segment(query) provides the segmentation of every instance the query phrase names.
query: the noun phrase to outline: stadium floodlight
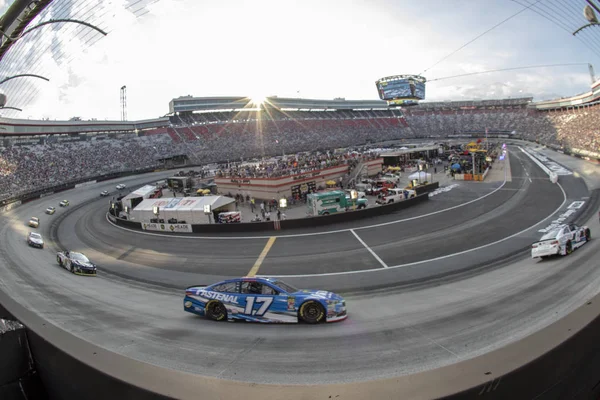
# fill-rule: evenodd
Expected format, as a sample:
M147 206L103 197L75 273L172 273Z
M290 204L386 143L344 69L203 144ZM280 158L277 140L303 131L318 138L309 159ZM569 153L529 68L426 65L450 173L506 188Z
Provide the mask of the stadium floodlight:
M599 10L592 2L588 0L589 4L585 6L583 10L583 14L586 19L589 23L577 29L573 34L574 36L578 33L587 28L592 26L596 26L600 25L594 9Z
M596 24L598 23L598 20L596 15L593 9L590 5L586 5L584 8L583 12L584 16L588 21L588 22Z

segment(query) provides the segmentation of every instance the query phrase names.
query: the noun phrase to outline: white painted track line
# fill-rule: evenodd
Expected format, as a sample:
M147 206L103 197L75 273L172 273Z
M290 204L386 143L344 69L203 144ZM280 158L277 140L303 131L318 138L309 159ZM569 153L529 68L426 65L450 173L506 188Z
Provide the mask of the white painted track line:
M561 208L567 203L567 197L566 193L560 184L557 183L563 194L564 199L560 206L552 213L537 223L514 234L499 240L474 248L430 259L392 266L388 266L387 268L379 268L363 270L356 270L341 272L295 275L264 275L263 277L284 278L299 278L323 276L349 275L362 273L377 272L385 270L408 267L412 266L445 259L480 250L500 243L520 235L532 229L548 220L561 210Z
M388 268L388 266L372 249L358 236L354 230L350 230L350 231L357 239L373 256L384 268Z

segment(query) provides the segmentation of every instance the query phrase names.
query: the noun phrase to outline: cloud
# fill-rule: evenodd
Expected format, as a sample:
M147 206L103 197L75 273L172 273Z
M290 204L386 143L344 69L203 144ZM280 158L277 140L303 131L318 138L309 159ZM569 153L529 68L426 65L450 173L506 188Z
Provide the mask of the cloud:
M317 98L375 99L377 95L374 81L383 76L426 72L429 79L517 66L577 62L585 52L580 43L544 20L524 13L434 66L439 61L488 28L519 9L518 5L501 0L490 0L484 5L467 0L446 1L432 0L426 4L375 0L369 1L267 0L256 2L230 0L226 2L183 0L163 0L142 6L143 17L137 19L127 1L91 1L71 3L69 10L71 15L86 15L111 32L108 36L97 40L89 47L84 30L68 30L64 27L46 31L35 46L25 43L21 46L22 61L43 51L44 55L32 68L52 75L50 83L27 81L19 86L37 94L21 116L60 118L70 117L120 119L119 88L126 84L129 120L164 116L171 98L189 94L197 96L264 95ZM534 96L538 98L579 93L590 89L586 66L574 67L491 73L431 82L427 86L428 100ZM86 4L97 3L97 12L85 14Z

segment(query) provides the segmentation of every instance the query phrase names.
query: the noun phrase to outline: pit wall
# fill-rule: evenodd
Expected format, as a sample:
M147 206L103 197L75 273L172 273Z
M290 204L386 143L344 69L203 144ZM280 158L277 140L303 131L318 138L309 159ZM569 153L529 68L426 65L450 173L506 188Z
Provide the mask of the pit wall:
M428 193L439 187L439 182L438 182L419 188L421 193L417 192L417 197L411 198L406 200L385 205L358 210L338 213L329 215L277 221L243 223L221 224L211 224L191 225L192 233L214 233L249 232L283 230L291 230L303 228L314 228L328 225L348 222L392 213L420 204L429 200ZM142 223L123 219L117 218L109 213L108 218L117 225L132 229L142 230ZM169 232L169 224L162 224L166 228L160 232Z

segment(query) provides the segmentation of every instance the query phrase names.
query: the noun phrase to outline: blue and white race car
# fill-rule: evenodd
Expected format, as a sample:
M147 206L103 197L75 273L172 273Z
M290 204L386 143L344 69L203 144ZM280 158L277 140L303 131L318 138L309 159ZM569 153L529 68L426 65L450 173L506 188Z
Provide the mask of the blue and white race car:
M312 290L300 290L277 279L257 277L245 277L227 280L208 286L193 286L186 289L183 305L185 311L209 318L216 321L231 320L240 320L253 322L274 323L293 323L302 322L314 324L322 322L333 322L342 320L347 318L345 299L333 292Z
M591 232L588 226L580 226L573 224L564 224L556 227L542 237L539 241L532 244L531 254L532 258L539 258L545 259L554 255L561 255L565 256L572 253L576 249L582 246L591 240Z

